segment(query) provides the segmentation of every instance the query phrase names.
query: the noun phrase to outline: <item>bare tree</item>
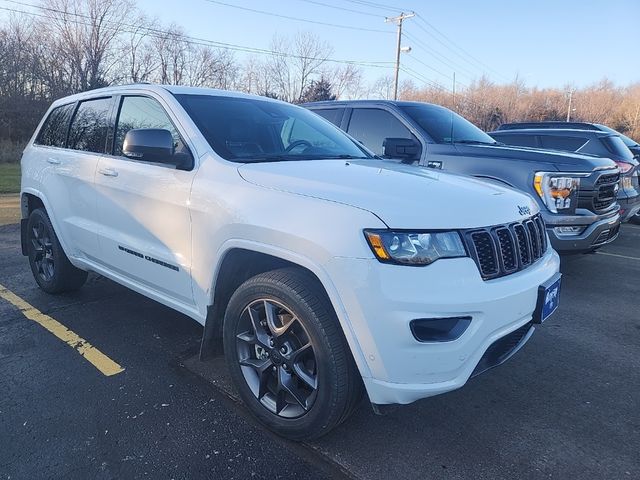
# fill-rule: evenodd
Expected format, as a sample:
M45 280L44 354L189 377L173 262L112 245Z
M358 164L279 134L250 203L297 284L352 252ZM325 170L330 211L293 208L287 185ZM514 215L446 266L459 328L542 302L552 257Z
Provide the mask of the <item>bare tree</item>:
M275 35L271 43L271 50L276 52L267 62L268 69L271 81L277 95L284 100L295 103L299 102L305 90L309 85L311 81L320 75L322 68L332 51L332 47L327 43L321 40L316 36L307 32L300 32L292 39Z
M43 5L47 8L43 11L46 18L39 22L39 26L51 41L53 47L64 55L64 59L69 65L68 70L73 76L76 90L85 90L95 88L109 84L110 74L117 62L116 46L134 7L131 0L44 0Z
M323 71L321 76L332 80L332 89L337 98L342 99L360 99L365 93L362 69L353 64L346 64L337 67L326 69Z

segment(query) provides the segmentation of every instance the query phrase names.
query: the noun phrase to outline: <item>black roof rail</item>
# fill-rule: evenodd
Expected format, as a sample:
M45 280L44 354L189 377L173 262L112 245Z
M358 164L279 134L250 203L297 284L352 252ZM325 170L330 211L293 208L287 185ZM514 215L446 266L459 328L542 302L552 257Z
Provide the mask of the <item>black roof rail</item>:
M591 123L585 122L574 122L552 121L545 121L541 122L518 122L506 123L499 126L496 130L514 130L519 129L532 128L567 129L594 130L599 130L601 129Z

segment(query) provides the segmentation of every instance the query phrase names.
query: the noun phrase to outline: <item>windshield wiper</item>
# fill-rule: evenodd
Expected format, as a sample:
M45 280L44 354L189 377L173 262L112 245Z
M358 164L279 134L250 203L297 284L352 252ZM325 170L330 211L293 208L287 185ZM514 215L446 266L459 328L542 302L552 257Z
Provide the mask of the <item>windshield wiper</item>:
M463 139L461 140L456 140L451 143L458 144L473 144L492 145L496 145L499 143L495 141L493 142L488 142L476 140Z
M340 155L333 155L323 156L320 158L331 159L367 159L371 157L357 156L356 156L348 154L342 154Z

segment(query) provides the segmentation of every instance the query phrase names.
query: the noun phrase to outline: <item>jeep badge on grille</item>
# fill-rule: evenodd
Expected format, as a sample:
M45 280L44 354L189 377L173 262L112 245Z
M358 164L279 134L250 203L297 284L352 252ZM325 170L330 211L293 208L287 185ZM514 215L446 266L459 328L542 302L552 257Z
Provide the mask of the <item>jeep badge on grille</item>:
M529 206L522 206L518 205L518 210L520 214L520 215L525 216L531 215L531 210Z

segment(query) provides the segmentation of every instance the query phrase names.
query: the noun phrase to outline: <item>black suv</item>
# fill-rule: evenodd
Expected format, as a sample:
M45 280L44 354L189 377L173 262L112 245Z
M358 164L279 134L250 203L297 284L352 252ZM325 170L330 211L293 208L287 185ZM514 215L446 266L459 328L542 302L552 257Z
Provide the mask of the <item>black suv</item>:
M499 130L489 133L495 140L509 145L542 148L595 155L599 157L610 158L617 164L621 171L620 190L618 194L618 202L621 207L620 213L623 223L631 219L637 220L637 215L640 210L640 188L638 176L638 162L623 142L619 135L597 130L586 130L551 128L529 128L513 129Z
M631 138L605 125L595 123L581 122L544 121L546 122L518 122L502 124L497 130L510 130L528 128L570 129L591 130L595 130L613 134L619 135L623 142L631 151L635 157L640 157L640 144Z
M441 106L416 102L360 100L356 101L334 101L310 103L304 106L340 127L379 156L425 167L436 168L473 176L508 185L530 194L540 205L553 247L561 253L589 252L617 238L620 223L619 206L616 200L620 177L619 170L612 160L584 155L503 146L461 116Z

